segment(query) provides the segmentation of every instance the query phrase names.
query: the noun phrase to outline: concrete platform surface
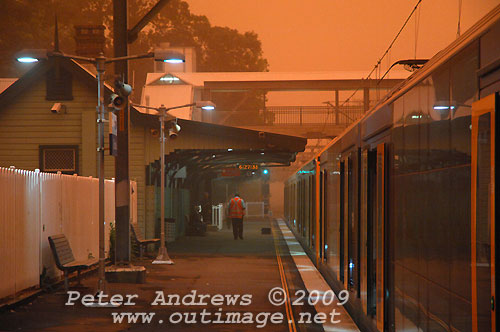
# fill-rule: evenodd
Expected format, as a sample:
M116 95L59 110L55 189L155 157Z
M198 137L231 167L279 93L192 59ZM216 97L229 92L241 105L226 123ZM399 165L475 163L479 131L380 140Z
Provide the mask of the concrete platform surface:
M306 318L318 315L314 306L304 303L291 306L292 301L297 300L297 291L307 290L288 250L287 245L276 222L267 220L244 222L244 240L234 240L230 229L225 228L218 232L209 232L203 237L184 237L168 245L168 252L175 265L151 265L156 254L151 253L151 258L134 261L134 265L147 267L146 284L120 283L107 283L107 296L94 296L97 283L96 273L84 277L82 287L71 287L68 294L61 289L51 293L45 293L26 305L19 306L10 311L0 313L0 331L180 331L323 331L323 324ZM281 296L270 291L276 288L285 289L290 293L287 302L274 301ZM261 234L262 227L272 227L272 234ZM307 313L305 320L299 321L299 313Z

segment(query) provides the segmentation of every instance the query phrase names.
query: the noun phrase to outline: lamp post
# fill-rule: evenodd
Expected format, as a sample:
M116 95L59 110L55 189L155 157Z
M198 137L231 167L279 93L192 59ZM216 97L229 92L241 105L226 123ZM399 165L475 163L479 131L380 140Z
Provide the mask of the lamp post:
M85 57L74 55L70 55L57 51L50 52L46 50L24 50L15 55L18 61L24 63L31 63L46 59L50 56L82 61L91 63L96 65L98 86L97 120L98 130L98 145L97 149L99 188L99 259L97 292L106 292L105 271L105 231L104 208L105 204L104 199L104 131L105 116L104 95L104 76L106 64L120 61L147 58L153 58L157 61L178 63L177 62L186 60L183 54L171 50L164 51L162 50L138 55L110 58L106 58L102 53L96 58Z
M172 107L166 108L163 104L158 108L133 104L134 107L138 107L155 110L158 112L160 123L160 130L161 154L160 158L161 162L160 199L160 246L157 257L152 263L155 264L174 264L168 255L165 243L165 205L164 207L165 193L165 144L166 140L165 135L165 122L168 111L181 108L194 106L206 110L214 110L216 105L209 101L200 101L198 102ZM180 127L175 123L172 130L177 133L180 129Z

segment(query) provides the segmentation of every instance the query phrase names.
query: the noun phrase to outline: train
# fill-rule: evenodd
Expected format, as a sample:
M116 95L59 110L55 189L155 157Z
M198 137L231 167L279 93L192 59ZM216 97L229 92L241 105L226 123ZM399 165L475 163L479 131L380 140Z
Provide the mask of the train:
M495 234L495 193L497 148L496 143L496 110L500 110L500 6L498 6L386 95L382 100L331 142L284 183L284 219L332 288L337 291L348 290L351 297L345 307L362 331L468 331L477 332L496 331L498 294L495 255L498 244Z

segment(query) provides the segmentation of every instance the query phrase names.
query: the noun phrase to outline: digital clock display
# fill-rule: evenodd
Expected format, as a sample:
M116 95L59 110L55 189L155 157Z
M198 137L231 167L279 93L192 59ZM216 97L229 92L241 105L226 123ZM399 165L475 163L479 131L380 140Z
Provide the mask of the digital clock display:
M253 164L244 164L242 165L238 165L238 168L241 170L257 170L259 169L259 165Z

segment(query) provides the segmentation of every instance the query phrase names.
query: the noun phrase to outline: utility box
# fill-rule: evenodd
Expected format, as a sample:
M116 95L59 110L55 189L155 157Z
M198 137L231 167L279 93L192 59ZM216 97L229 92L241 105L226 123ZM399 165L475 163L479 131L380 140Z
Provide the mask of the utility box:
M165 218L165 235L166 241L167 243L172 242L176 240L176 222L175 218Z

